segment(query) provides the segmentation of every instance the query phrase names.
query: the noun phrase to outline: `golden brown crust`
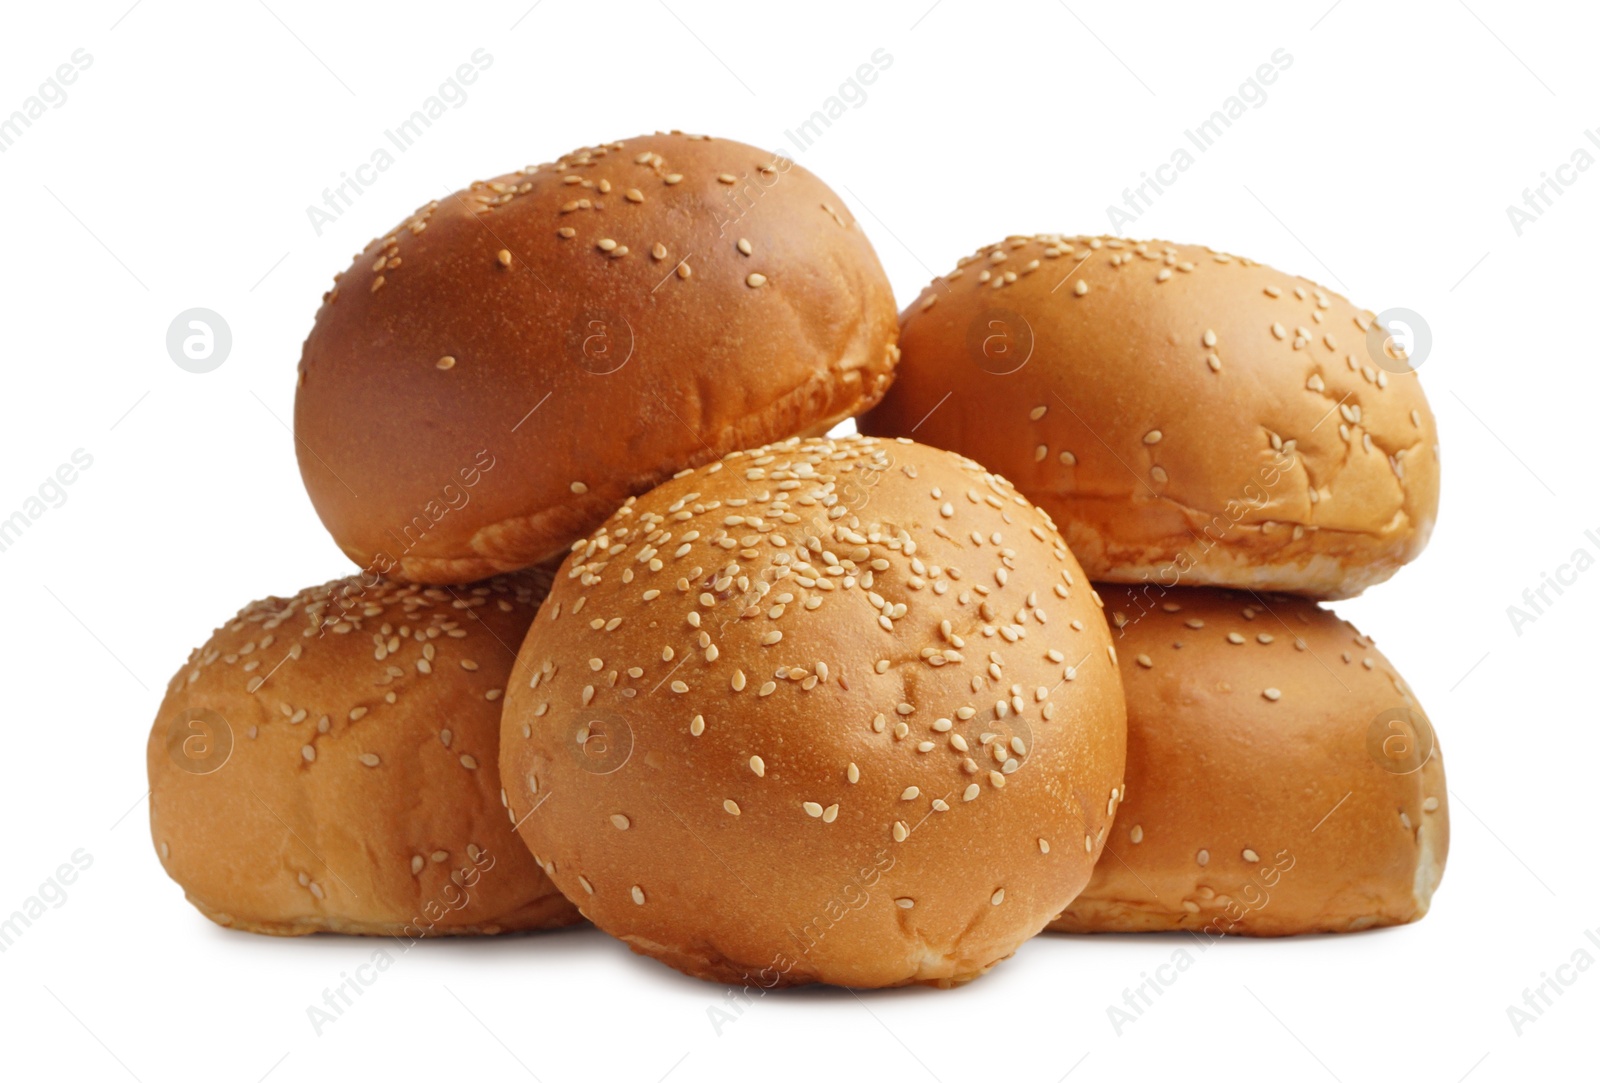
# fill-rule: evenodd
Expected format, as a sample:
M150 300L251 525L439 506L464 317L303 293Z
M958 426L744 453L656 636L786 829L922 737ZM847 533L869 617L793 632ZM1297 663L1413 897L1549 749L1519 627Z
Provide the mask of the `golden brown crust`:
M547 872L593 921L637 950L701 978L769 987L819 981L860 987L959 983L983 973L1041 928L1085 884L1120 788L1125 735L1115 657L1101 609L1051 522L1003 480L962 457L907 442L852 438L786 442L725 457L629 502L571 554L521 652L506 708L501 743L511 809Z
M1439 477L1436 428L1418 379L1373 330L1373 315L1313 283L1245 259L1189 245L1050 235L1010 238L963 260L957 271L934 281L902 315L903 362L891 393L862 423L862 431L915 438L967 454L1002 472L1056 518L1076 556L1097 580L1286 591L1322 598L1348 597L1388 577L1423 549L1436 517Z
M645 136L573 152L558 161L486 181L427 205L360 254L327 295L303 350L296 403L296 437L302 475L319 514L345 553L363 568L404 580L462 582L557 556L622 502L686 466L844 419L879 401L897 359L895 301L871 245L836 194L798 164L740 143L675 134Z
M198 909L223 926L277 935L335 932L412 937L498 932L571 924L579 917L538 868L509 824L496 768L501 699L517 646L549 586L549 569L541 568L464 587L426 588L351 578L250 604L197 649L170 684L147 745L153 839L164 867Z
M1069 932L1189 930L1215 936L1339 932L1415 921L1425 914L1444 868L1449 830L1444 768L1431 727L1408 687L1368 638L1327 610L1303 599L1205 589L1141 592L1141 588L1101 585L1124 666L1129 721L1127 796L1090 885L1049 928Z

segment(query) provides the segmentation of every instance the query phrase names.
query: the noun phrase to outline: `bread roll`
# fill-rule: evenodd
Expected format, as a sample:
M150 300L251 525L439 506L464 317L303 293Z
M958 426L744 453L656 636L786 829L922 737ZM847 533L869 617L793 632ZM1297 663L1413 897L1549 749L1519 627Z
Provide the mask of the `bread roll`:
M463 587L427 588L350 578L249 604L191 655L169 685L147 745L152 835L164 868L201 912L223 926L278 935L336 932L412 938L541 928L573 923L579 916L539 870L509 824L496 765L501 698L519 643L549 585L547 569Z
M521 651L504 718L502 752L511 810L549 875L591 920L632 947L700 978L768 987L818 981L857 987L958 983L982 974L1055 916L1085 883L1118 799L1126 735L1115 651L1091 589L1049 519L1000 478L959 456L907 442L851 438L786 442L726 456L630 501L572 552Z
M1072 550L1095 580L1285 591L1320 598L1348 597L1390 576L1425 547L1438 510L1439 463L1435 423L1417 377L1371 314L1311 282L1244 259L1189 245L1050 235L1009 238L961 261L957 271L934 281L902 315L903 363L894 389L861 426L865 432L914 438L966 454L1005 474L1061 524Z
M295 428L302 477L320 517L344 552L368 572L407 581L460 583L559 556L624 501L690 465L796 433L820 432L878 401L897 359L895 300L872 247L841 199L809 171L780 156L732 141L660 133L579 150L434 200L364 250L325 297L300 359Z
M1091 883L1050 927L1066 932L1135 932L1185 929L1213 936L1341 932L1416 921L1426 913L1445 866L1449 832L1445 775L1431 725L1407 685L1369 639L1329 611L1303 599L1202 589L1161 592L1101 585L1124 664L1129 729L1126 797Z

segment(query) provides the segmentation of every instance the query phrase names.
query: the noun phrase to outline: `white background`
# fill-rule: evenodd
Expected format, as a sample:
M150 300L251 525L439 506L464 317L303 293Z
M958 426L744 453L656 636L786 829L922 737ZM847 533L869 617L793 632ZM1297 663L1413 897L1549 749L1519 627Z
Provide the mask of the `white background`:
M1587 971L1519 1036L1506 1009L1583 947L1600 960L1593 823L1597 569L1584 574L1518 635L1506 610L1581 547L1600 557L1600 503L1585 446L1599 389L1594 328L1600 168L1584 174L1519 236L1505 213L1600 127L1594 14L1575 4L1360 0L1215 5L904 0L771 6L513 0L437 5L92 0L11 6L0 39L0 117L17 107L79 47L93 64L0 158L0 292L5 352L0 518L11 514L79 447L94 463L0 560L9 738L0 765L6 843L0 869L0 915L20 906L79 849L94 863L0 958L0 1061L7 1076L161 1080L406 1078L585 1079L1158 1079L1510 1080L1593 1077L1600 972ZM864 222L902 301L977 246L1014 232L1107 230L1107 211L1279 47L1293 66L1126 234L1206 243L1311 276L1373 309L1412 308L1432 327L1423 380L1439 418L1446 470L1439 528L1421 560L1366 597L1340 605L1408 676L1440 730L1450 779L1454 845L1433 913L1419 925L1369 934L1213 946L1138 1022L1115 1033L1105 1009L1188 940L1046 937L960 991L803 991L759 1000L719 1033L707 1016L724 992L637 957L595 930L413 948L320 1037L305 1010L374 949L370 942L324 937L287 942L218 930L189 907L158 865L146 830L144 744L163 684L193 646L245 601L347 572L301 488L289 432L296 360L321 292L361 246L430 197L573 147L666 127L708 132L787 152L829 182ZM305 213L479 47L494 61L453 109L319 237ZM181 371L164 347L175 314L213 308L232 326L232 354L209 375ZM880 47L894 59L866 96L802 154L784 138Z

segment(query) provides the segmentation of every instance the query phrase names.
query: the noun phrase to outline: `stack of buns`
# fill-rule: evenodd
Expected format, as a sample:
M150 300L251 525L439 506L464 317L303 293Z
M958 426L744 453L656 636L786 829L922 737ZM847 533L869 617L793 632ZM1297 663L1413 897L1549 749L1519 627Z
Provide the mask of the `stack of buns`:
M640 952L705 979L758 986L957 984L981 975L1043 929L1287 934L1409 922L1425 914L1448 847L1444 778L1431 727L1406 685L1370 641L1316 603L1382 582L1426 544L1438 500L1437 436L1420 385L1371 315L1308 282L1201 248L1105 238L1014 237L965 259L901 314L863 229L834 192L792 161L726 140L671 132L588 147L430 202L361 253L324 297L299 365L294 428L301 472L316 512L359 574L246 606L194 652L170 683L148 740L152 835L163 866L202 913L229 928L282 935L328 932L420 938L549 928L587 919ZM861 434L825 435L856 416Z

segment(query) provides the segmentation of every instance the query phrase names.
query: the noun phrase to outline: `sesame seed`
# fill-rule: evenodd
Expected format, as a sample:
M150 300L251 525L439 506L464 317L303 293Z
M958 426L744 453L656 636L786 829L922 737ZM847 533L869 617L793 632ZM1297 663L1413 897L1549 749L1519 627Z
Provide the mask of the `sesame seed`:
M726 812L734 816L739 816L741 813L740 807L733 799L728 799L723 802L723 806Z
M631 826L631 822L627 816L622 814L612 814L609 818L613 826L619 830L626 830Z
M914 907L915 903L914 899L907 897L900 897L895 899L896 905L903 909L910 909Z
M1130 841L1135 844L1141 843L1144 836L1143 830L1141 825L1134 825L1129 832Z
M366 766L371 767L377 767L380 763L380 759L376 754L366 753L359 756L359 761Z
M1005 890L1001 888L994 891L991 897L991 904L997 906L1004 902L1005 894Z
M963 794L963 801L970 801L974 800L979 796L980 788L977 783L971 783L966 788Z
M570 239L576 235L576 230L572 227L562 227L557 230L559 236L563 238Z
M1196 857L1197 864L1203 867L1209 863L1210 856L1208 850L1202 849L1197 852Z
M902 792L901 801L908 801L913 800L920 795L920 789L916 786L909 786Z
M631 896L635 904L642 906L645 902L645 894L642 888L635 884L631 889Z
M603 238L597 242L597 246L600 250L609 252L617 248L618 244L614 239L608 238Z
M462 754L459 761L463 767L469 770L475 770L478 764L475 758L469 754Z
M1439 806L1438 798L1430 796L1423 800L1422 807L1425 812L1432 812L1437 810Z
M820 818L824 811L823 806L814 801L805 801L802 806L807 815L816 818Z
M1245 848L1241 855L1246 862L1255 863L1259 862L1259 856L1252 848Z
M895 842L902 842L909 837L909 826L903 821L896 821L893 826L892 831L892 836Z
M1080 297L1086 295L1089 291L1089 287L1086 281L1079 279L1074 286L1074 294Z
M1202 341L1207 348L1212 348L1216 346L1218 339L1215 330L1208 329L1203 332Z
M748 761L751 771L759 777L764 777L765 771L765 766L764 761L761 756L752 755Z
M436 367L441 370L447 370L453 367L456 363L456 359L454 356L446 355L440 358L436 363Z
M1158 429L1153 429L1146 433L1143 438L1143 443L1147 445L1153 445L1159 442L1162 438L1162 432Z
M1270 687L1262 691L1263 697L1270 701L1277 702L1281 697L1281 693L1279 689Z
M737 179L734 175L727 173L720 173L717 178L720 183L731 185L735 183Z
M1048 854L1050 851L1050 846L1047 840L1041 837L1037 841L1039 849L1042 854Z
M860 773L858 766L852 761L847 768L846 776L849 783L854 784L859 783Z
M747 286L754 288L759 288L765 285L767 281L766 275L758 273L750 273L745 280Z
M674 172L666 174L663 178L665 185L675 185L681 182L683 178L683 174Z
M502 248L497 254L497 259L500 265L508 268L512 262L512 255L510 251Z
M636 188L629 188L624 193L627 200L634 203L640 203L644 202L644 197L641 191Z
M754 252L752 246L748 239L740 238L736 244L738 251L747 256L751 255Z

